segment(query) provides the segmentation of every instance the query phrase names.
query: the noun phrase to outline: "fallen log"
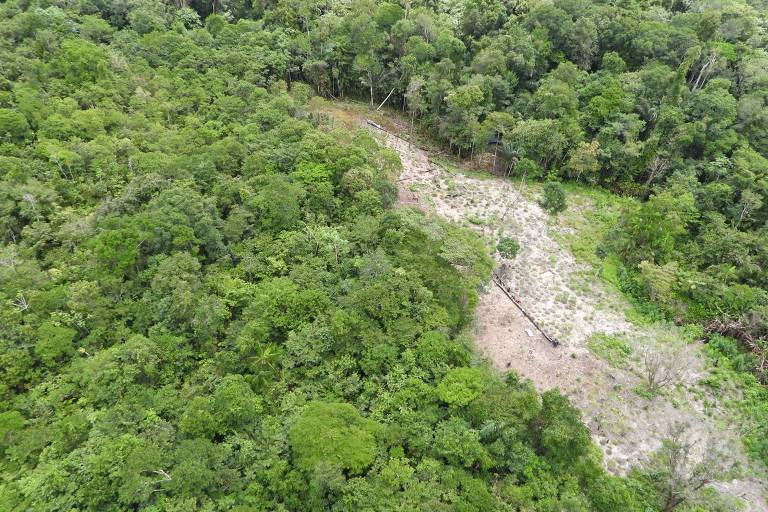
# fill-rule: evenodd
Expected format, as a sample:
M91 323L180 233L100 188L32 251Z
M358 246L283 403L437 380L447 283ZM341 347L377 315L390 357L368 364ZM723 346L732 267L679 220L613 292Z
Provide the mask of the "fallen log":
M367 124L368 124L382 131L386 131L384 132L388 131L382 126L370 119L366 119Z
M516 298L512 296L508 290L494 273L492 276L492 280L521 312L531 323L544 337L548 341L555 347L559 347L560 343L557 339L548 335L537 323L533 318L522 306Z

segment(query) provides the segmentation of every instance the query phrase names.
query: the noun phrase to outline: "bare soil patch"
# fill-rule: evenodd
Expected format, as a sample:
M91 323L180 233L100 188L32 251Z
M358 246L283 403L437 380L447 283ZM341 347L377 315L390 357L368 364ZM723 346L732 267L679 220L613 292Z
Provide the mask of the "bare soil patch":
M685 348L686 373L681 384L659 396L649 399L635 392L642 382L639 349L650 341L682 335L672 326L646 327L633 325L624 314L630 306L622 296L595 275L589 266L577 262L569 250L560 243L569 228L557 225L515 182L492 176L483 177L450 171L435 163L426 151L400 138L369 127L382 143L399 152L403 165L403 173L398 181L401 205L417 207L481 232L490 243L504 236L514 236L520 244L520 250L513 262L496 255L497 264L505 266L504 283L543 329L562 344L557 348L550 344L495 285L489 284L478 305L473 330L477 352L499 371L515 370L520 376L531 380L539 390L560 389L580 409L596 443L601 447L607 469L619 475L642 462L658 447L674 422L689 423L694 436L703 439L716 435L745 469L742 478L716 484L720 491L743 499L748 512L768 510L763 497L765 490L762 472L747 460L731 420L696 383L706 374L699 348L693 344ZM626 340L634 352L625 367L613 367L590 351L586 343L595 335L617 336ZM386 129L396 129L397 123L391 122Z

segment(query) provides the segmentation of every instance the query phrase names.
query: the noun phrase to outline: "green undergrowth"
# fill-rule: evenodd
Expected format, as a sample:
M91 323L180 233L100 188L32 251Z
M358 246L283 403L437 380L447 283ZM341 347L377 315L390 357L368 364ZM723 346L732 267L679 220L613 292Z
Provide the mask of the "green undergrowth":
M768 388L759 382L751 371L754 364L754 356L744 351L735 340L717 335L713 335L703 349L709 360L709 375L701 381L712 393L732 414L734 424L739 425L739 431L747 453L768 468Z
M666 320L666 317L656 304L647 298L643 292L639 290L631 274L617 256L604 253L602 245L606 235L618 222L623 209L632 204L636 199L619 196L606 190L591 186L572 183L563 184L567 192L569 207L558 219L558 225L564 229L556 234L556 238L566 246L578 262L585 264L608 286L616 291L627 300L627 307L623 312L630 322L639 325L650 326Z
M625 367L632 353L632 348L628 342L621 337L604 334L596 334L587 339L587 346L594 354L605 361L612 366L617 367Z
M671 325L670 319L658 304L647 297L630 270L614 254L601 254L601 244L605 236L619 219L622 209L635 200L621 197L600 189L566 183L570 208L559 217L558 224L571 230L561 238L577 260L590 266L606 285L616 290L628 303L624 312L627 320L638 326L668 329ZM749 456L768 468L768 388L758 382L751 370L754 364L753 356L745 352L735 340L714 335L704 349L709 373L700 383L711 392L716 402L726 409L740 427L739 433ZM631 358L632 347L625 339L599 334L588 339L587 345L593 353L614 367L625 367ZM701 338L701 325L688 324L680 329L672 327L688 344Z
M602 264L599 248L605 234L617 223L623 207L634 200L622 197L599 188L571 183L567 183L563 185L566 191L569 205L568 210L562 213L559 219L559 224L568 229L568 233L564 235L564 240L576 259L598 270Z

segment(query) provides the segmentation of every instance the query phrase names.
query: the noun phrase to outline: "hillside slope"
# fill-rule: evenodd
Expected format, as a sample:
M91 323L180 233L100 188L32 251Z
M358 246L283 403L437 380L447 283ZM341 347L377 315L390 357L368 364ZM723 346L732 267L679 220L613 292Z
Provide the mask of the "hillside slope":
M514 236L522 247L513 262L496 254L497 274L517 299L550 336L554 336L562 344L556 348L543 337L497 286L489 284L478 305L473 332L477 351L497 370L512 370L533 382L540 391L558 388L578 406L596 442L602 449L608 470L622 475L648 458L676 422L689 423L691 435L702 441L715 438L743 469L732 481L717 483L718 491L744 499L748 511L766 510L764 476L746 457L729 414L698 383L706 375L699 344L686 344L678 356L686 369L676 388L649 398L635 391L642 386L642 365L639 359L644 348L659 341L685 344L685 332L671 324L643 326L634 324L624 315L632 306L610 284L597 277L588 264L578 262L561 241L571 228L550 218L516 181L452 171L436 163L427 151L390 132L377 130L369 125L382 143L397 151L404 165L399 184L404 206L413 206L479 230L491 244L503 236ZM632 351L626 361L610 363L594 354L588 346L597 338L623 339ZM397 130L398 122L391 119L387 126ZM585 199L582 208L595 208Z

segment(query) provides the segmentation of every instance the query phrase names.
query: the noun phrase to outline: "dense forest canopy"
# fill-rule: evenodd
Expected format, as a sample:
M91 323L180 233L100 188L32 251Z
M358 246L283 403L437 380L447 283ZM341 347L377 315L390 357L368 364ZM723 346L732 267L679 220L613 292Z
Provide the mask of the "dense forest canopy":
M67 27L55 2L20 2L7 11L25 10L3 29L11 46L36 36L32 57L55 67L86 64L88 50L59 43L67 33L110 48L132 60L139 57L151 67L181 67L209 75L227 73L264 88L277 79L306 82L325 98L364 97L373 104L388 99L464 157L492 150L495 162L512 174L595 183L646 201L628 213L605 245L605 252L617 255L628 272L625 288L638 295L653 298L670 316L699 321L716 315L766 317L768 189L768 61L765 4L757 1L625 2L610 3L572 0L552 2L448 1L441 2L303 1L258 2L221 0L166 3L148 0L131 2L62 2L79 16L80 29ZM8 137L24 139L32 113L4 112L1 117ZM7 59L9 80L21 75L19 57ZM82 69L57 70L70 81ZM195 102L196 91L188 87L187 102Z
M768 282L768 66L765 5L758 2L508 2L485 0L446 2L302 1L14 0L0 4L0 507L10 511L364 510L547 511L670 510L657 473L638 472L625 479L608 475L578 413L555 390L542 395L512 375L504 380L473 364L465 330L492 263L483 244L471 233L394 205L400 161L367 133L334 129L310 108L311 97L385 99L464 158L491 151L509 174L594 183L640 199L604 243L606 261L617 260L627 289L686 319L749 315L760 330ZM690 510L717 510L712 498Z

